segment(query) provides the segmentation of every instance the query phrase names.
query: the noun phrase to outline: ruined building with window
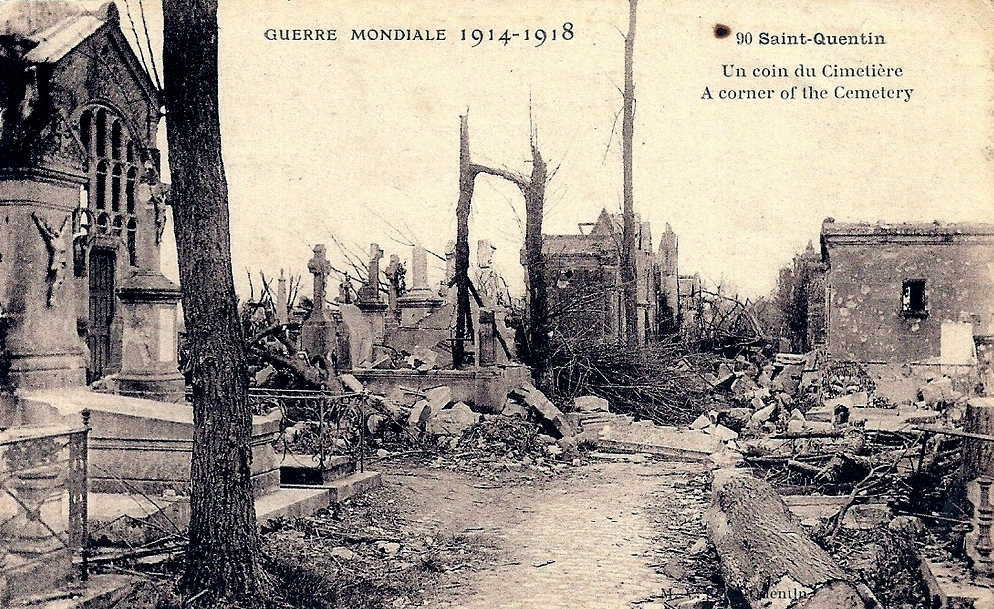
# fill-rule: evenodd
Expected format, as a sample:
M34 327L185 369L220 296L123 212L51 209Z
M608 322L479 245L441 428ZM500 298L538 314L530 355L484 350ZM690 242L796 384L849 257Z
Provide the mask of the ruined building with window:
M825 295L822 303L809 302L810 326L825 326L828 351L833 359L866 362L927 362L969 364L973 339L994 333L994 225L970 223L950 224L884 224L842 223L826 218L821 231L821 256L824 267L825 290L813 289ZM823 325L815 320L817 315L825 315Z
M550 321L554 332L565 339L618 342L624 339L625 324L620 262L620 251L622 239L622 216L603 210L594 224L580 224L580 234L560 235L544 234L542 247L549 298ZM653 251L650 223L641 221L636 215L635 251L638 343L645 344L661 335L675 332L679 325L677 256L678 252L677 238L669 225L662 236L658 253Z

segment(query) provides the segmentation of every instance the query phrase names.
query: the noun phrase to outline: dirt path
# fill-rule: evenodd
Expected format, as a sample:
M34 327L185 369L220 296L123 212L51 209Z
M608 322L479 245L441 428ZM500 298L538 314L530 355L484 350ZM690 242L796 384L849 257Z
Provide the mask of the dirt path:
M492 558L444 577L437 597L426 605L443 608L621 608L640 606L646 609L672 606L707 588L707 577L695 563L707 557L688 553L702 534L700 518L704 497L696 482L703 471L699 465L663 462L632 463L601 461L577 469L567 476L522 485L498 486L446 470L415 470L411 476L398 471L386 475L385 484L396 489L397 501L404 501L407 524L411 529L477 537Z

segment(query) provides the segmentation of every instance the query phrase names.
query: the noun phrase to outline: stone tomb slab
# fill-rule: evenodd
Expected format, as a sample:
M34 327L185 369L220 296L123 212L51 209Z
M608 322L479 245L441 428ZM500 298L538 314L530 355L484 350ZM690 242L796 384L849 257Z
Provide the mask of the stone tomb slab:
M101 493L134 492L160 496L165 490L187 496L189 487L193 432L192 407L186 403L170 403L94 392L82 387L19 393L21 416L25 423L82 425L82 410L90 410L89 471L91 491ZM275 412L265 417L254 417L251 445L252 449L252 479L256 497L273 492L279 488L279 467L272 443L279 431L280 413Z

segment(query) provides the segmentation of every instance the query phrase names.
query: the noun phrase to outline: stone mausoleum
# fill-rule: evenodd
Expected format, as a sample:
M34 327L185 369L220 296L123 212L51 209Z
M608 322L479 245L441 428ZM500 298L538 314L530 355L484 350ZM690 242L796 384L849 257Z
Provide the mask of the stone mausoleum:
M156 144L161 117L159 91L123 34L116 5L108 1L14 0L0 2L0 338L0 492L0 606L7 606L13 595L47 593L70 577L70 552L81 549L89 488L89 518L108 516L102 506L115 505L115 496L167 497L180 502L189 490L193 429L192 410L183 400L184 383L177 364L177 319L180 288L160 273L160 247L167 220L167 186L160 181L160 154ZM279 429L278 415L256 418L253 427L253 479L257 496L279 491L279 473L272 442ZM87 387L100 379L101 392Z
M6 387L10 390L76 386L116 373L124 393L175 401L182 398L182 379L176 368L175 329L179 288L159 273L159 247L166 219L165 186L159 181L160 161L155 139L160 119L158 92L121 32L116 6L110 2L5 2L0 9L0 72L0 205L4 214L0 240L0 295L5 331Z

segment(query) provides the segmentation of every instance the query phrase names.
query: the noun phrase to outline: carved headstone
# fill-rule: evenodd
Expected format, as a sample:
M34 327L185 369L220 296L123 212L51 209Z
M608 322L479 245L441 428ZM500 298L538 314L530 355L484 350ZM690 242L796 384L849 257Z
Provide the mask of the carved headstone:
M313 307L310 315L301 327L301 347L312 357L325 355L336 352L336 330L334 321L330 316L325 306L326 294L326 279L331 270L331 266L326 257L326 248L322 243L314 246L313 257L308 263L308 270L313 274Z

